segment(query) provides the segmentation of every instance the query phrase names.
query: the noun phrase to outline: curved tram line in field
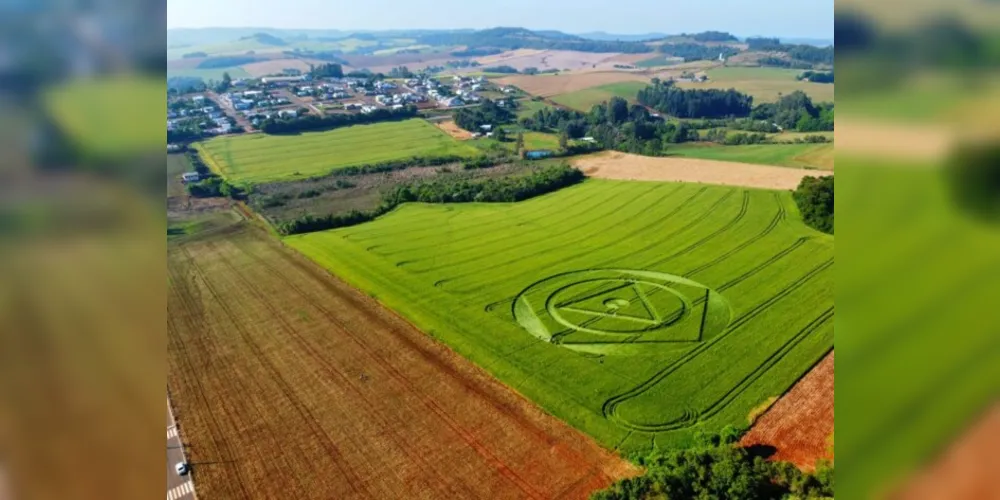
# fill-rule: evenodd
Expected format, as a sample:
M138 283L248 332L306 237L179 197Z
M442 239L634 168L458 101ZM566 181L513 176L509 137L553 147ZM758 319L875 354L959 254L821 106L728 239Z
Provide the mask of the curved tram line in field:
M662 192L634 184L623 193L620 185L595 185L567 194L562 204L539 204L536 209L509 213L470 213L456 223L462 230L446 243L425 237L426 225L410 233L405 226L420 217L412 216L392 224L412 237L399 245L383 240L395 232L379 226L371 239L360 230L357 239L370 243L365 251L390 260L390 264L454 299L458 305L513 321L532 336L599 363L612 359L610 371L632 356L642 375L604 393L602 400L585 403L614 427L629 430L625 437L615 436L618 447L650 438L655 442L663 432L690 429L715 417L733 421L734 404L741 404L759 388L778 392L810 354L827 341L834 313L833 302L826 299L833 258L822 238L788 219L788 193L691 185ZM713 367L723 370L708 387L697 389L690 379ZM788 317L787 324L771 336L763 327L770 317ZM730 352L742 352L739 358L730 358ZM437 252L445 252L447 257L438 261ZM807 309L798 309L800 297ZM528 282L524 288L509 285Z
M780 300L790 294L833 265L833 259L824 261L733 320L728 302L719 292L729 289L776 263L806 243L811 238L802 237L764 261L713 290L688 278L718 264L773 232L786 217L786 209L775 194L778 209L768 225L759 232L710 261L691 269L680 276L654 271L596 268L558 274L533 283L516 296L487 304L484 309L487 313L510 300L513 319L535 337L590 356L629 355L637 351L617 347L635 343L651 332L670 329L685 321L699 321L697 340L663 339L640 342L645 344L689 342L698 345L635 387L607 400L601 407L605 418L633 431L653 433L690 427L717 414L811 334L827 325L833 318L833 307L826 309L787 340L754 369L719 397L702 408L681 407L678 416L654 423L633 421L619 412L621 405L644 394L657 385L669 382L670 375L708 351ZM749 196L745 193L739 214L722 226L687 246L648 264L653 269L700 248L731 229L742 220L748 210ZM679 299L682 307L666 316L660 316L651 300L664 292ZM634 288L633 301L637 298L645 314L622 314L632 302L621 295ZM706 292L691 298L671 286L672 283L702 289ZM609 338L601 341L572 342L571 337L578 332ZM700 217L675 232L680 233L704 219ZM539 316L532 302L541 307L539 294L543 295L541 311L545 318ZM577 322L566 317L567 312L586 320ZM691 312L703 304L702 312L695 318ZM589 300L597 300L588 307L576 307ZM634 250L630 255L640 254L649 248ZM568 289L576 292L573 297L566 298Z

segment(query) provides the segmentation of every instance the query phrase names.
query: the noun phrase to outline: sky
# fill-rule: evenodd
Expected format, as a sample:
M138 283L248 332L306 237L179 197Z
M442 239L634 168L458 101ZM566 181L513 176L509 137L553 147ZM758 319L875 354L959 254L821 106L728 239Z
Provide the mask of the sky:
M833 0L407 0L168 0L167 28L230 27L250 27L353 30L486 28L500 26L515 26L533 29L553 29L573 33L600 31L623 34L658 32L669 34L710 30L728 31L739 36L766 35L788 37L833 38Z

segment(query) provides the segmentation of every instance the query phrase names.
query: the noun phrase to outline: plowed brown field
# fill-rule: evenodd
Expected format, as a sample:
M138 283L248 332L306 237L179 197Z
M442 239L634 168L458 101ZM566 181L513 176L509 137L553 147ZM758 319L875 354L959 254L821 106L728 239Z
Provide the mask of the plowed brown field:
M746 447L758 445L770 446L777 449L771 459L791 462L803 470L813 470L817 460L830 458L829 447L829 437L834 433L834 355L832 351L764 414L741 440L741 444Z
M379 305L252 228L237 226L226 234L173 246L169 252L168 347L168 383L199 496L203 498L582 498L635 469L578 432L541 411L479 369Z

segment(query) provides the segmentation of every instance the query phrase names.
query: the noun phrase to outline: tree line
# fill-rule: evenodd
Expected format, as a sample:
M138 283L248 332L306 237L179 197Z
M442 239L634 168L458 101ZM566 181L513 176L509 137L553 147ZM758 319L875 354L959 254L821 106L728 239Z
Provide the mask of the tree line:
M771 52L779 52L787 54L792 59L812 64L821 64L834 65L834 46L822 47L817 47L812 45L802 44L784 44L777 38L755 37L745 39L749 50Z
M571 35L532 31L522 28L493 28L472 32L432 33L418 37L418 43L437 46L445 45L466 46L467 50L451 53L456 56L468 56L472 57L499 53L505 50L528 49L557 50L572 50L586 52L608 52L641 53L652 52L652 47L638 42L590 40Z
M796 91L782 97L776 103L763 103L754 108L750 116L753 120L760 120L776 124L785 130L797 130L802 132L829 131L834 130L834 103L828 103L814 104L809 96L801 91Z
M326 63L315 66L311 66L309 74L315 79L324 78L342 78L344 74L342 65L338 63Z
M834 71L827 72L815 71L805 71L797 76L797 80L801 81L805 80L814 83L834 83Z
M672 81L662 81L654 78L651 85L639 91L637 97L639 103L678 118L711 118L744 117L749 115L752 108L752 97L732 89L727 90L713 89L692 89L686 90L675 86Z
M707 46L702 44L690 43L668 43L660 46L659 51L660 52L670 56L683 58L685 62L700 60L712 60L717 58L721 54L725 57L729 57L738 54L739 50L733 47L727 46Z
M273 116L262 122L259 128L263 132L269 134L294 134L300 132L330 130L342 127L380 122L405 120L417 116L417 108L411 104L399 109L379 108L368 113L348 114L333 114L325 116L309 115L293 118L284 118Z
M548 166L526 175L515 175L497 178L474 180L444 179L400 185L383 194L382 200L378 207L371 211L361 211L355 210L345 213L322 216L305 215L278 225L279 232L286 235L318 231L359 224L371 220L390 211L399 205L408 202L444 203L481 202L510 202L519 201L550 192L581 182L585 177L581 171L564 164Z

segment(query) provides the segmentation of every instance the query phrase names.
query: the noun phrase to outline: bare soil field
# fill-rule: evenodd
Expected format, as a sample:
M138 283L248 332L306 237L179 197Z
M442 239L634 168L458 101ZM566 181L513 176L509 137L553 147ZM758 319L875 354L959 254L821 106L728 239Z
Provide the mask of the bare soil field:
M904 500L929 500L942 498L965 499L1000 499L1000 481L997 480L996 473L1000 468L1000 451L995 444L1000 441L1000 404L995 404L989 411L927 468L912 479L895 494L889 498Z
M168 385L198 491L201 498L586 498L590 492L636 470L578 432L541 411L467 361L368 298L260 232L240 223L225 234L172 246L168 254Z
M829 451L829 437L834 433L834 354L832 351L783 396L762 416L758 419L751 429L741 440L743 447L763 446L772 447L776 450L771 459L791 462L802 470L813 470L818 460L831 458Z
M414 54L410 53L375 56L371 55L346 55L342 57L350 63L351 68L366 68L374 72L380 72L387 73L392 69L399 66L405 66L412 71L417 71L432 66L443 66L447 61L461 59L450 55L446 52L435 52Z
M498 83L505 85L513 85L530 94L546 97L550 97L598 86L622 82L635 81L646 82L650 80L649 76L638 73L620 71L610 72L594 72L553 75L520 75L505 77L497 80Z
M599 154L580 157L571 162L590 177L625 180L692 182L769 189L795 189L803 177L819 175L816 170L811 170L699 159L668 157L648 157L618 152L604 152Z
M431 122L436 126L451 136L459 140L467 140L472 138L472 133L461 128L452 120L443 120L445 121Z
M843 117L837 122L841 124L834 133L838 151L852 154L923 160L942 159L956 143L957 135L946 126L918 125L879 121L862 118Z
M319 65L325 62L317 60L313 61L298 59L272 59L270 60L257 62L243 65L242 68L254 78L261 77L271 74L280 73L285 69L297 69L306 74L310 69L309 64Z
M649 54L593 53L575 51L553 50L520 49L475 59L484 66L508 65L520 70L530 67L534 67L540 70L555 69L567 71L613 70L615 64L629 64L649 57Z

